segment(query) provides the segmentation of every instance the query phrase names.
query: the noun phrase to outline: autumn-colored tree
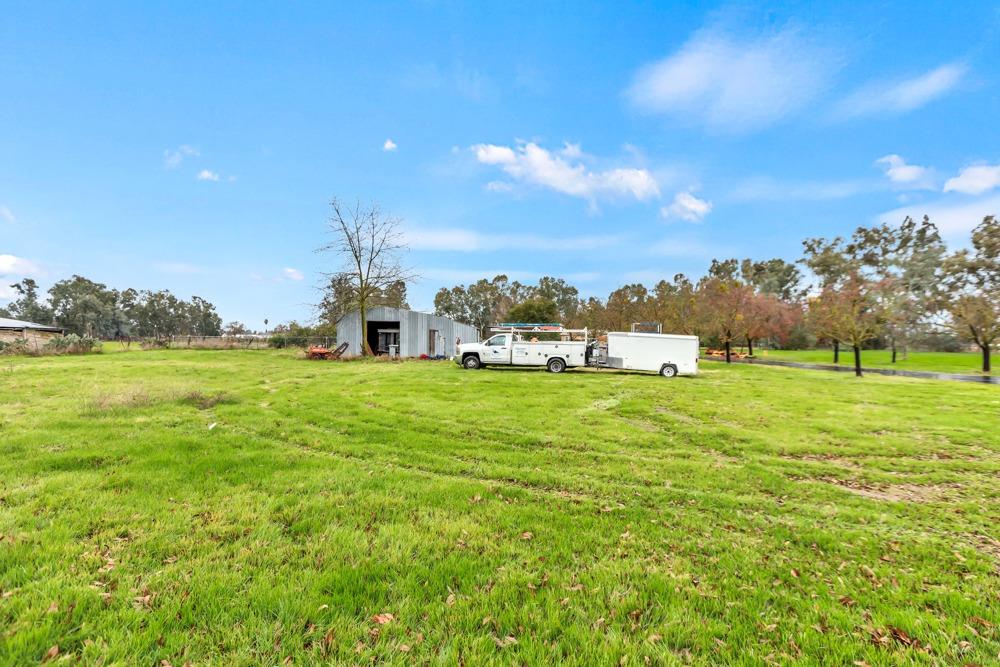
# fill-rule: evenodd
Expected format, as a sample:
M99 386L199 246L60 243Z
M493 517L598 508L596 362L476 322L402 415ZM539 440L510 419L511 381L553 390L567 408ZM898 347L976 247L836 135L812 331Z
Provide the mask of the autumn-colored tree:
M813 272L817 282L810 287L818 291L833 287L852 271L857 270L857 263L848 253L842 238L838 237L831 240L823 238L810 238L803 241L805 257L800 261ZM834 356L834 364L839 363L839 353L840 339L833 338L829 328L813 328L819 338L832 344Z
M785 302L774 294L760 293L750 293L747 298L743 313L743 336L746 341L749 355L753 356L755 342L764 339L784 341L789 338L794 328L801 320L801 308L798 302Z
M728 271L727 262L718 262L714 261L709 275L702 279L698 288L698 319L704 327L706 333L716 337L724 347L726 363L731 363L731 347L733 342L746 336L746 317L749 305L754 295L753 288L743 283L737 278L735 272Z
M607 299L605 325L608 330L629 331L632 323L642 321L648 306L648 291L642 284L628 284L612 292Z
M975 343L981 349L983 373L991 372L991 353L993 344L1000 338L1000 224L994 216L988 216L972 231L972 249L962 249L947 259L944 270L947 297L943 303L951 318L951 326L960 336Z
M648 301L647 320L661 323L664 331L688 335L696 335L700 329L697 304L697 288L684 274L676 274L671 282L662 280L656 284L651 297Z
M853 271L836 284L826 285L818 296L808 302L808 319L818 336L847 343L853 347L855 374L862 377L861 350L863 345L877 336L881 328L878 305L875 294L876 287L868 281L857 271Z

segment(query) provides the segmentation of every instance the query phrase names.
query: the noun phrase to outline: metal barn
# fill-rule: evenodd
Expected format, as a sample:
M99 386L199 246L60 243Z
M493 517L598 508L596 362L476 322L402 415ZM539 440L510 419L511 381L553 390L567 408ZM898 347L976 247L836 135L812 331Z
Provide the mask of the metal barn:
M367 311L367 331L365 335L372 350L378 354L388 354L394 346L400 357L418 357L422 355L433 357L448 357L456 353L457 338L463 343L479 341L479 333L476 327L457 322L449 318L420 312L388 307L376 307ZM337 323L337 345L348 343L346 354L360 355L362 334L359 310L355 310L343 316Z

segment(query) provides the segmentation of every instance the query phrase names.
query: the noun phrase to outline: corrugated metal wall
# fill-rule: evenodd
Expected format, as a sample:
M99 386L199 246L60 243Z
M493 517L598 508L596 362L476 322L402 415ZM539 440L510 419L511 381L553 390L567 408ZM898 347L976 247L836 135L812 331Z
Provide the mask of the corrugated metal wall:
M414 311L385 307L376 307L367 312L367 321L398 321L400 325L400 355L406 357L415 357L429 353L429 331L434 329L444 336L444 349L435 352L447 356L455 354L456 338L460 338L462 343L479 341L478 330L472 326L457 322L445 317ZM347 354L360 355L362 336L359 311L352 311L344 316L337 324L337 345L348 342Z

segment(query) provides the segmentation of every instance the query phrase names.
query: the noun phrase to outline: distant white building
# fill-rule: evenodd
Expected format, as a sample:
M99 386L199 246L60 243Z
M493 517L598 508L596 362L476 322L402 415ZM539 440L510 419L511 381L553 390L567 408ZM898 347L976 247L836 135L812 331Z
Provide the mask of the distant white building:
M346 314L337 322L337 345L348 343L346 354L360 356L362 348L361 341L366 338L373 352L377 354L388 354L393 345L400 357L417 357L424 355L431 357L448 357L456 353L456 342L479 342L478 328L442 316L391 307L376 307L366 311L367 331L362 335L360 313L356 310Z

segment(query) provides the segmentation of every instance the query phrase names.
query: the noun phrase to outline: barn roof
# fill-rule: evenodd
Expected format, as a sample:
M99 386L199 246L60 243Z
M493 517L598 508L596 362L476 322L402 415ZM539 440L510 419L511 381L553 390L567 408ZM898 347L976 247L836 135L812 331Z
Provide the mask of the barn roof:
M389 306L378 305L369 307L367 313L369 320L376 320L389 316L389 320L395 318L399 319L409 313L428 318L452 320L451 321L461 324L463 323L449 317L427 312ZM354 316L359 313L359 309L355 308L344 313L337 321L338 323L346 318L350 316ZM371 316L375 312L377 316Z
M0 330L22 330L26 329L51 332L63 332L62 328L13 319L0 317Z

